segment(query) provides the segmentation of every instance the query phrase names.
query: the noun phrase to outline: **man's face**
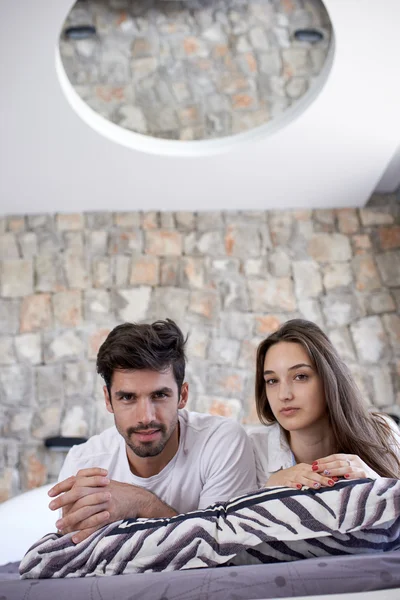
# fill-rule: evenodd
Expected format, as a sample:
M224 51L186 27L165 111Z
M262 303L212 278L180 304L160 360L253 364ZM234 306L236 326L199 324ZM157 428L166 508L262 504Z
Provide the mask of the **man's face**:
M143 458L152 457L160 455L177 429L178 415L178 410L186 405L188 394L188 386L185 382L182 386L180 397L178 397L178 388L171 368L164 372L159 372L151 370L114 370L111 388L111 403L109 398L107 388L104 388L107 410L114 414L115 424L130 450L137 456Z

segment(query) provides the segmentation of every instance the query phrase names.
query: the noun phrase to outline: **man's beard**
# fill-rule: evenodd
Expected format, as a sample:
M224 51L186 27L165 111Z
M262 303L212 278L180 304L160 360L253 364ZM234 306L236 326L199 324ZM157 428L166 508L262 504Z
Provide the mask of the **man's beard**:
M177 416L176 418L168 430L165 425L160 423L152 422L149 425L140 427L134 427L128 428L125 435L123 436L127 445L135 455L142 458L153 457L159 455L164 449L171 436L175 430L178 420ZM161 439L157 442L142 442L138 445L136 445L132 442L131 435L140 430L141 432L152 429L158 429L161 433Z

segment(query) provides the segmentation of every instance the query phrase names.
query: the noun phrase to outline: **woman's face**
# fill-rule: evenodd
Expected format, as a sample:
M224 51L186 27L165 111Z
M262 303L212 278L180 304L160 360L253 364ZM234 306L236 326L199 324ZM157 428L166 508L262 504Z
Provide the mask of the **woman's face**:
M307 352L301 344L290 342L279 342L270 347L266 354L264 364L264 375L266 394L273 413L276 419L285 430L294 431L308 428L316 424L327 416L327 408L321 378L317 373L314 365Z

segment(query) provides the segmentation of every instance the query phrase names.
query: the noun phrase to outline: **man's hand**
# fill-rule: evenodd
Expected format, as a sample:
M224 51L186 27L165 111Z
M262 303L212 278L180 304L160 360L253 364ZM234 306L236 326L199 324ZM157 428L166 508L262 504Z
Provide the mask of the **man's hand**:
M79 472L76 477L72 477L56 485L48 494L53 495L62 494L50 503L50 508L54 510L63 508L63 516L56 524L57 528L64 534L76 531L71 540L77 543L89 537L92 533L110 523L128 518L146 518L169 517L176 515L176 511L163 502L153 493L140 487L107 479L99 473L100 469L86 469Z

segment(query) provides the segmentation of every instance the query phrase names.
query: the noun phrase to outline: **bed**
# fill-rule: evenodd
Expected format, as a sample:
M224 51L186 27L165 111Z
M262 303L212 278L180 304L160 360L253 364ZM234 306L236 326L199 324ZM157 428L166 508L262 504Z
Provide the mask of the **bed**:
M183 570L160 572L148 572L149 564L140 572L109 576L100 576L94 571L89 575L78 570L69 578L41 579L45 572L20 581L18 571L19 559L0 566L0 600L66 599L86 597L94 600L157 599L169 600L210 599L259 599L316 597L333 594L339 598L352 598L351 594L362 593L365 600L371 595L371 600L385 600L400 598L399 501L400 483L387 485L385 489L371 482L365 481L351 488L346 481L339 492L330 491L330 499L339 498L342 505L346 494L357 493L371 515L378 503L386 508L392 503L392 514L387 517L377 516L374 533L380 536L389 518L391 525L390 544L385 541L385 552L379 541L380 552L370 551L377 539L373 542L367 554L345 554L326 556L266 564L217 565L213 568L192 568L189 562ZM192 530L195 522L198 537L199 519L205 522L208 528L213 527L215 519L211 518L209 512L199 511L188 517L177 516L154 527L154 534L159 535L160 529L174 531L178 537L185 531ZM274 502L301 501L305 509L310 502L323 503L323 496L318 493L303 495L296 491L274 490ZM132 529L132 539L137 540L140 524L133 522L126 522L103 535L96 547L103 543L108 545L121 535L127 536L126 530ZM238 511L238 504L224 507L230 519L230 528L238 526L231 520L249 510L249 501L247 497L242 499ZM55 534L50 534L39 547L41 552L54 554L61 539ZM254 493L251 501L261 507L268 491ZM18 537L14 520L8 538ZM372 506L365 493L371 490L375 493ZM363 538L372 540L370 531L363 530ZM4 535L5 515L4 509L0 514ZM216 513L221 520L221 506L212 508ZM7 541L2 547L2 557L7 554ZM209 558L215 561L217 555L214 548ZM393 530L393 510L396 514L396 528ZM19 522L19 534L23 533L23 524ZM25 557L25 571L30 576ZM246 545L253 544L247 536ZM274 506L268 498L268 508ZM167 539L174 540L171 532ZM170 550L166 547L165 552L167 557ZM321 512L318 516L319 523L322 519ZM112 573L102 570L105 575ZM19 504L24 500L19 496Z

